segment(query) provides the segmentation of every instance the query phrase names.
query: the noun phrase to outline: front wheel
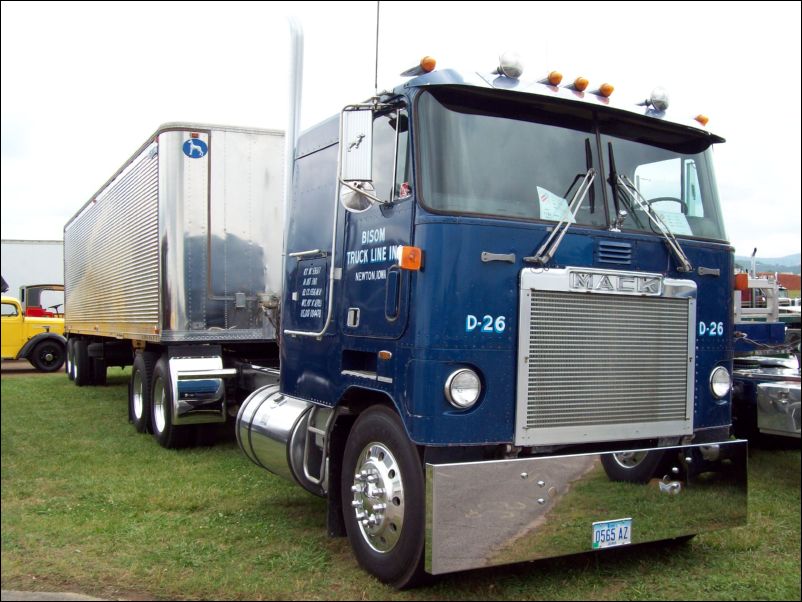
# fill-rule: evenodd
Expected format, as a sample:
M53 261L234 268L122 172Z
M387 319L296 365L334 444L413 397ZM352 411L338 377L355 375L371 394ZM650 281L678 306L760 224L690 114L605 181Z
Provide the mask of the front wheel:
M637 483L645 483L653 478L665 455L665 451L652 451L637 450L603 454L600 460L610 480Z
M44 372L54 372L60 368L64 362L66 354L65 346L60 342L53 340L46 340L37 344L33 351L29 357L30 361L37 370Z
M376 406L360 414L349 435L344 452L341 488L341 496L346 528L351 546L360 565L380 580L400 589L413 586L423 577L424 545L424 482L422 464L416 448L409 440L397 414L384 406Z

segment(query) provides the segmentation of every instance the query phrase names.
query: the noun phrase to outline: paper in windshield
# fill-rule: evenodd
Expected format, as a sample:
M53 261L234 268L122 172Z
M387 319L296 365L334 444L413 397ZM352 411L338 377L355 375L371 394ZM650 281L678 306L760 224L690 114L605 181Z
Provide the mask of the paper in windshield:
M545 220L562 221L566 221L570 223L575 223L575 220L569 209L567 200L545 189L538 186L537 189L540 208L540 218Z
M668 212L657 210L655 212L672 234L687 235L693 235L691 228L684 213L674 212Z

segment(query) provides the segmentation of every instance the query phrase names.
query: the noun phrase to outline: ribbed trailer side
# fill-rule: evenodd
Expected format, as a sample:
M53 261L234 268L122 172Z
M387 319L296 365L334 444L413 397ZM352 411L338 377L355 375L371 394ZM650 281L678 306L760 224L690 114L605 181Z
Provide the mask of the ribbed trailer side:
M194 124L165 124L156 132L64 228L66 324L68 333L165 343L243 342L275 339L274 322L266 318L265 305L281 294L283 159L283 133L273 131Z
M160 293L159 284L158 156L155 142L151 142L66 225L64 235L65 305L68 309L67 328L72 333L112 336L122 338L157 340L159 332Z

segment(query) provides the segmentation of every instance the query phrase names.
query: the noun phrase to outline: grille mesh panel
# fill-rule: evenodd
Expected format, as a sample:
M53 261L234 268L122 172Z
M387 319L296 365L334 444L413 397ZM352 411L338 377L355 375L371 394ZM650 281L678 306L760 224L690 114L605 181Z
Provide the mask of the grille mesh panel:
M689 302L685 299L573 293L533 290L531 296L526 421L526 427L536 429L571 426L620 424L685 420L687 399Z

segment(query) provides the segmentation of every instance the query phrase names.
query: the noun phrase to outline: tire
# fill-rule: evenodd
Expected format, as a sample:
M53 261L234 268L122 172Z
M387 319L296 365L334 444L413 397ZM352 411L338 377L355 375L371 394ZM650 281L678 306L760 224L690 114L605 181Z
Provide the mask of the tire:
M105 386L107 383L107 367L104 359L100 358L90 358L92 365L92 373L93 379L92 384L96 386Z
M59 370L64 363L66 355L65 345L58 341L52 339L48 339L37 344L31 353L28 358L35 368L42 372L53 372Z
M665 455L664 451L634 451L630 452L610 453L602 454L601 461L609 480L616 481L638 483L647 483L655 474L660 466Z
M343 457L341 484L341 498L346 530L353 551L360 566L383 582L400 589L414 586L423 578L425 510L424 499L425 493L422 463L416 448L408 439L400 419L394 411L383 406L376 406L360 414L349 434Z
M151 390L154 367L159 356L151 352L143 352L136 355L133 363L129 389L129 419L135 427L136 431L142 433L151 432Z
M74 381L77 386L85 386L92 385L94 381L93 376L93 362L88 353L88 341L84 339L78 339L75 343L74 366Z
M167 355L163 355L155 365L150 389L151 393L151 431L158 444L165 448L175 449L187 446L193 433L191 425L178 426L172 425L172 386Z
M71 338L67 340L66 353L66 360L64 364L66 373L69 380L72 381L74 380L74 352L75 340Z

